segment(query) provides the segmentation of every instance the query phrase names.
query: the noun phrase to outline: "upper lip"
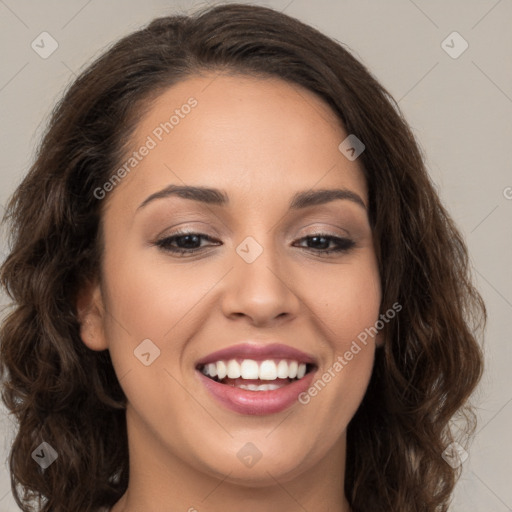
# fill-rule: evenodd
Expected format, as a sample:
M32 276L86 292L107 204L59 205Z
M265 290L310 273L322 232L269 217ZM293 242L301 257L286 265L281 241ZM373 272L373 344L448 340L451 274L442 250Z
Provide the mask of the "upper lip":
M302 363L307 363L317 365L316 359L314 356L301 351L293 347L279 343L266 344L246 342L231 346L212 353L197 361L196 367L199 367L222 360L225 361L233 359L251 359L261 361L269 359L280 359L293 360Z

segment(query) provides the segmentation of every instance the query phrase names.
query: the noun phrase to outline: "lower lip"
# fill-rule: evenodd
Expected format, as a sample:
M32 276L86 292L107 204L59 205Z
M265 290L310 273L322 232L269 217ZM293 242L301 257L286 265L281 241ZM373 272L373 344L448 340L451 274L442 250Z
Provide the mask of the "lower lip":
M261 391L256 391L246 390L233 386L222 384L205 376L201 371L196 370L202 382L215 399L227 408L240 414L255 415L263 415L277 413L282 411L289 407L298 400L299 394L305 391L310 385L316 371L311 371L302 378L275 390Z

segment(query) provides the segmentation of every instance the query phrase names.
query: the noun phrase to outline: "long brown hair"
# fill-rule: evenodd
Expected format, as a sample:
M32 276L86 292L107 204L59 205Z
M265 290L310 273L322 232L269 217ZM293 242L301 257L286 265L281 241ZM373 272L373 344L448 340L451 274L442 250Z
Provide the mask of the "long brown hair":
M475 432L475 413L468 399L481 377L483 362L477 331L486 325L486 307L471 281L466 245L440 200L427 173L420 150L396 103L363 65L339 43L291 17L266 7L232 4L205 9L193 15L162 17L116 43L76 79L54 110L34 163L10 200L4 220L10 224L10 253L1 268L1 282L14 302L0 329L0 377L4 377L3 401L19 423L9 459L13 494L22 511L93 511L102 506L112 506L125 492L128 482L128 450L125 415L126 398L115 375L108 350L98 352L88 349L80 338L75 301L79 289L88 280L98 278L102 255L101 206L93 191L105 184L119 166L139 117L161 91L191 76L210 71L277 77L315 92L329 104L350 134L355 134L367 147L360 157L369 189L369 212L379 266L383 294L381 312L387 311L396 302L403 306L399 314L385 325L385 344L376 351L374 370L367 392L347 431L346 496L355 512L445 512L459 472L444 460L443 452L454 439L450 420L456 417L461 444ZM43 440L56 450L59 459L44 471L30 456Z

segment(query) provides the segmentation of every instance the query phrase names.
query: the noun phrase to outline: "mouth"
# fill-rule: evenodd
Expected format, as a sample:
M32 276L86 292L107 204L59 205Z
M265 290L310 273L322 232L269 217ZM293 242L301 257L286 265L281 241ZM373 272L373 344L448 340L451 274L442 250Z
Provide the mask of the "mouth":
M220 360L206 364L200 364L195 368L206 377L220 384L254 392L273 391L289 385L302 379L307 375L316 370L316 364L303 362L298 360L280 359L267 359L263 360L247 359L232 359L228 360Z
M263 344L259 342L251 341L221 349L195 362L196 375L207 393L218 405L240 414L249 415L261 415L277 413L289 408L298 401L298 397L310 386L319 367L316 357L289 345L281 343Z
M201 364L196 367L196 373L207 394L219 405L239 414L248 415L267 415L281 412L297 403L299 396L311 386L318 366L315 364L286 359L275 360L271 359L258 360L254 359L230 359Z

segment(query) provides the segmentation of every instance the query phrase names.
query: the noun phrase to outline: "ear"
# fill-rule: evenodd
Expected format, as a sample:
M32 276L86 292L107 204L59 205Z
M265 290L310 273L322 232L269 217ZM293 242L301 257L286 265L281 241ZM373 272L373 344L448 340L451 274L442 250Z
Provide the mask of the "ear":
M383 346L384 344L384 336L382 332L383 331L379 331L376 336L375 339L375 344L376 348L379 348Z
M77 315L80 325L80 336L85 345L92 350L101 351L108 348L104 329L105 311L101 290L99 283L88 281L82 287L78 293L76 301Z

